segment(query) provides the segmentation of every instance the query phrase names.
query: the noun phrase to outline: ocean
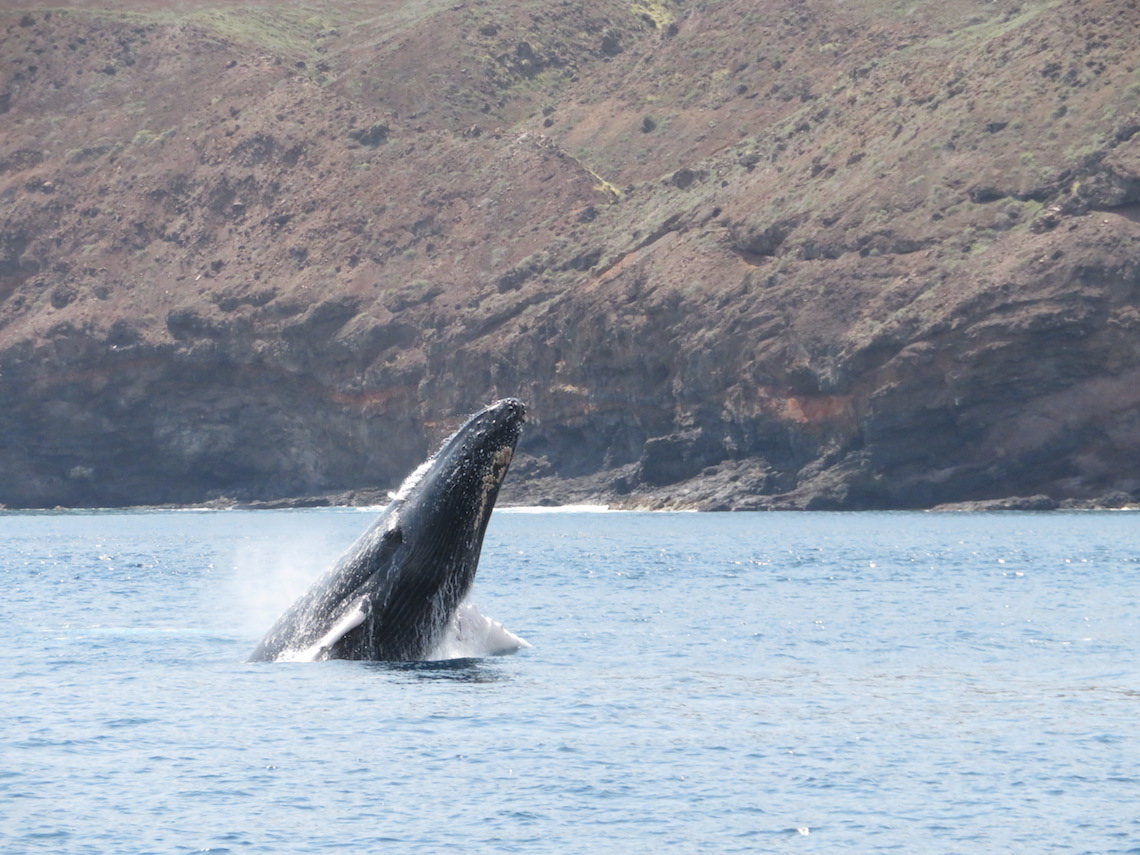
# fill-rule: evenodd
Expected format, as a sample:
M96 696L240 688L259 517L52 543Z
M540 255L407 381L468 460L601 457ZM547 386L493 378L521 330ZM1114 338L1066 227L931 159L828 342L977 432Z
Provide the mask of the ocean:
M245 658L277 615L369 525L375 511L321 509L288 511L6 512L0 523L0 853L99 853L544 852L1140 853L1140 515L1128 512L711 514L495 511L472 598L479 609L534 645L511 656L400 665L362 662L248 663Z

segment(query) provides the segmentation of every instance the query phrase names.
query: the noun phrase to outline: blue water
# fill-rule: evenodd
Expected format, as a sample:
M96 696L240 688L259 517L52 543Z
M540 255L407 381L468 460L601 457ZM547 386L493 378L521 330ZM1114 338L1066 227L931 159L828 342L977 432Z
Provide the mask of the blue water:
M0 853L94 853L543 852L691 852L1140 853L1140 515L1129 513L972 514L494 514L475 590L477 606L535 645L513 657L406 666L342 662L247 664L243 659L275 616L372 518L361 511L0 514Z

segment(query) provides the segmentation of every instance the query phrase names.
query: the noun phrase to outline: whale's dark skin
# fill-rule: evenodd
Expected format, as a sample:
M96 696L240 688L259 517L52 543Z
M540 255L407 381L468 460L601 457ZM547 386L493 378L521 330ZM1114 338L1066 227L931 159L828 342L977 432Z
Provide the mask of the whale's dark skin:
M472 415L404 484L380 516L345 555L278 619L251 655L250 661L344 659L386 661L416 661L430 654L473 583L486 527L517 443L526 409L518 399L503 399Z

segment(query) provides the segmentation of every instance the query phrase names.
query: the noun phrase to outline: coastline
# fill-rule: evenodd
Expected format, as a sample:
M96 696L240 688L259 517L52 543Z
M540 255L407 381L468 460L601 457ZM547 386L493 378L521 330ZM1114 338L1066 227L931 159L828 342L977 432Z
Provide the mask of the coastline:
M822 512L855 513L912 512L943 513L1140 511L1140 502L1125 494L1112 494L1092 499L1055 499L1044 495L1007 497L938 504L930 507L891 507L835 508L805 507L778 497L750 497L736 505L709 507L668 496L590 496L575 492L561 501L549 495L537 501L522 499L499 501L496 511L514 514L654 512L660 513ZM388 490L363 489L324 494L266 499L241 499L225 496L189 504L132 504L113 506L0 507L0 513L101 512L160 511L183 512L206 511L260 511L336 509L380 512L390 501Z

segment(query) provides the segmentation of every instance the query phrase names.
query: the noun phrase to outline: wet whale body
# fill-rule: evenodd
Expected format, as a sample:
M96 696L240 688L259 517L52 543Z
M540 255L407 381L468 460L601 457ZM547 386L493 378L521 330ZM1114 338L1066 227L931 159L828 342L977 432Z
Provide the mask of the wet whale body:
M251 661L350 659L384 661L413 661L441 657L432 655L449 636L479 633L495 645L485 652L507 652L527 644L463 602L474 581L486 527L511 460L525 416L525 407L520 400L509 398L495 402L474 414L426 461L408 477L381 514L345 555L277 620L250 656Z

